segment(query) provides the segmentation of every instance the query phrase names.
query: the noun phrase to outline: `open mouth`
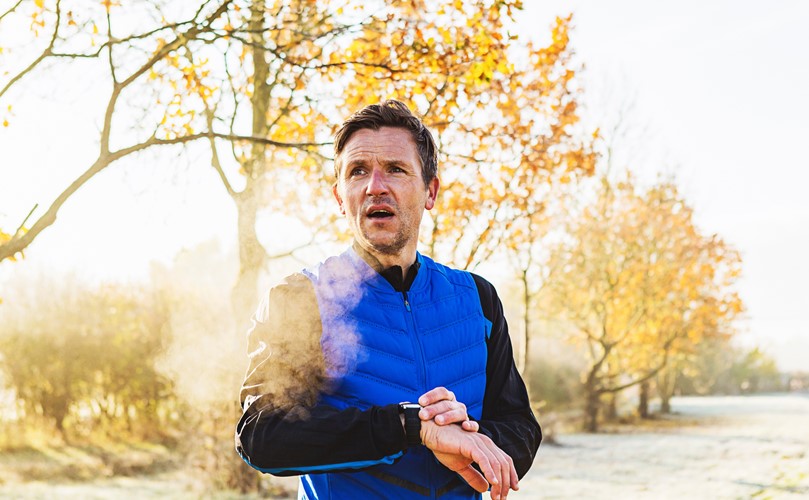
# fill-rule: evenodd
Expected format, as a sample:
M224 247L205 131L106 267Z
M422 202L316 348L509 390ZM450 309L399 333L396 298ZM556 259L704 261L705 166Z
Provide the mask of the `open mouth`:
M374 210L367 214L368 219L369 218L376 219L384 219L393 217L394 214L392 212L385 210Z

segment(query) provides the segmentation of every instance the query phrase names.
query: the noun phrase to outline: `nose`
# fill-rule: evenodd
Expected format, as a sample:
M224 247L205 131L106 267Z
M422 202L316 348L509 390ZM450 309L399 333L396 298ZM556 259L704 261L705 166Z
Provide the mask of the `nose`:
M387 194L388 191L384 172L380 169L373 169L369 176L366 190L366 194L369 196L375 197Z

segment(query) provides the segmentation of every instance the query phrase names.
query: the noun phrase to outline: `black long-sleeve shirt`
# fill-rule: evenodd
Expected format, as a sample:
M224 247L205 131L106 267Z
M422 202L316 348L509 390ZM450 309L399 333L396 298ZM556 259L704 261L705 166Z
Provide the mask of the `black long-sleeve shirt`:
M398 401L384 406L375 406L363 411L356 408L340 410L316 401L324 382L324 362L319 341L322 330L313 284L303 274L294 274L272 289L259 308L249 335L250 364L241 392L241 401L244 412L237 426L236 443L238 452L255 467L279 475L295 475L303 467L312 467L315 473L318 466L380 459L406 449L405 435L399 416ZM492 324L491 334L487 342L486 384L479 432L489 437L512 458L519 476L523 476L531 465L541 440L541 430L531 411L527 391L514 363L511 344L501 302L492 284L473 273L484 315ZM384 270L375 262L375 268L398 291L408 291L418 271L418 263L413 264L404 278L398 265Z

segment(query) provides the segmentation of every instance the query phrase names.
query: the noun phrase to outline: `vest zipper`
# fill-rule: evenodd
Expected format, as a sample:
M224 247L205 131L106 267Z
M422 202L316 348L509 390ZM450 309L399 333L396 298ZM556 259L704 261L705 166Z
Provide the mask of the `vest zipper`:
M419 386L422 391L426 391L426 361L421 341L416 330L411 307L408 296L407 291L403 291L402 294L405 307L408 313L405 315L409 330L409 332L412 336L411 340L415 351L420 360L419 367Z

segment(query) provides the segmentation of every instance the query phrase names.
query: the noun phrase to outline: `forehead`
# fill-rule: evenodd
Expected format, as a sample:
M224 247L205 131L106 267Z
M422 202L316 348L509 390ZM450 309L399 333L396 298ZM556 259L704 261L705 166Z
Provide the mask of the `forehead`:
M396 127L382 127L378 130L368 129L361 129L352 134L338 157L339 164L345 164L356 161L369 161L390 162L394 161L411 164L415 167L419 165L420 161L416 144L408 130Z

